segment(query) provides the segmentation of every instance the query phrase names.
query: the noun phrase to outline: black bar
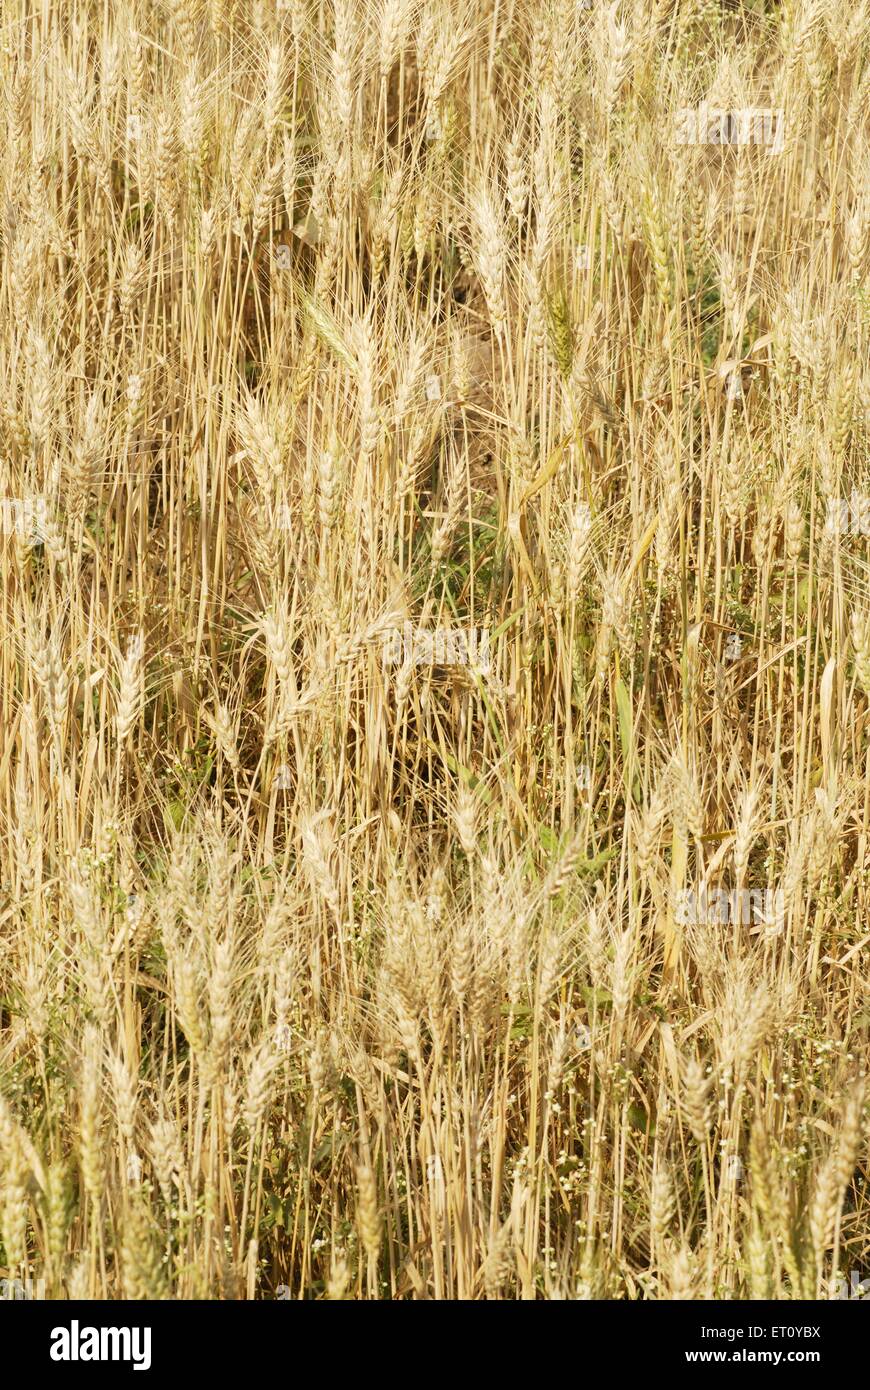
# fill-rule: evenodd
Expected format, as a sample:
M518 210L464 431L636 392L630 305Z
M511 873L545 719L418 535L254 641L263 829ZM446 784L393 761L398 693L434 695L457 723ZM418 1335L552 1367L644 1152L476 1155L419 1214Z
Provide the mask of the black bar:
M531 1332L543 1337L541 1356L572 1361L580 1379L599 1377L608 1365L627 1380L677 1373L702 1385L711 1372L738 1373L746 1367L763 1367L775 1385L779 1376L807 1370L829 1381L832 1373L852 1371L870 1319L870 1298L859 1292L827 1301L727 1302L591 1302L470 1304L447 1303L414 1311L408 1305L382 1323L384 1303L345 1302L341 1307L278 1299L249 1302L41 1302L36 1299L0 1300L0 1332L5 1346L24 1356L27 1367L50 1381L123 1375L154 1376L220 1373L222 1384L238 1371L249 1377L273 1373L276 1359L293 1378L309 1360L321 1359L321 1372L334 1379L344 1352L358 1371L366 1342L352 1336L320 1342L323 1332L387 1333L395 1353L403 1335L436 1337L424 1359L436 1372L439 1348L449 1349L452 1371L467 1376L479 1357L480 1371L490 1382L502 1356L509 1372L519 1339L528 1355L535 1344L524 1340ZM312 1337L293 1352L283 1335L291 1331L295 1337ZM108 1359L86 1359L93 1350Z

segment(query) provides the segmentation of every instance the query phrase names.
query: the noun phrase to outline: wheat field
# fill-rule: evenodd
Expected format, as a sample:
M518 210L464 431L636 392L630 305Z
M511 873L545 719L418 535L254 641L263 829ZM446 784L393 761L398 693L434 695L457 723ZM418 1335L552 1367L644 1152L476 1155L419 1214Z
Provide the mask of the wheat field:
M0 1275L56 1299L820 1299L870 1270L867 1128L870 988L870 5L824 0L123 0L0 0Z

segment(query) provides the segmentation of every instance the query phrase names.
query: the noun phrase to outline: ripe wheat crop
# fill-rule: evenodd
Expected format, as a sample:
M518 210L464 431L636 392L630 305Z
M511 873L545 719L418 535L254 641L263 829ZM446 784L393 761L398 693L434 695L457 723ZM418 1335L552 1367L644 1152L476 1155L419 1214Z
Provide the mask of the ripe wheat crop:
M818 1299L870 1262L865 1076L870 1042L870 542L862 520L870 484L870 10L866 0L160 0L0 0L0 1272L60 1298L525 1299Z

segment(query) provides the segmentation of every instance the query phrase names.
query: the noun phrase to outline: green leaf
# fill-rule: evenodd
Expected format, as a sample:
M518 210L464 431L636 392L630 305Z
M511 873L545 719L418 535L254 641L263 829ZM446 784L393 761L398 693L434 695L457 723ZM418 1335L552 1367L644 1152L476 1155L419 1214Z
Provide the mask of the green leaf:
M558 852L559 844L558 838L551 828L541 823L537 827L540 840L543 847L549 855L554 855Z
M276 1225L280 1227L284 1227L285 1219L284 1205L276 1194L270 1192L266 1197L271 1214Z
M654 1136L656 1132L656 1128L646 1110L638 1104L629 1105L628 1114L629 1121L632 1127L650 1136Z
M632 793L636 801L641 801L641 791L638 779L634 775L633 719L630 695L622 679L618 678L615 684L615 689L620 739L624 763L626 787L631 787Z
M579 860L575 866L579 872L597 874L605 864L615 856L618 852L618 846L613 846L592 857Z
M615 682L615 692L617 705L620 739L627 776L630 775L630 767L632 755L632 722L631 701L627 690L621 678Z
M590 986L580 985L580 991L586 1004L588 1012L592 1012L594 1006L612 1005L612 994L607 990L603 988L594 988Z

